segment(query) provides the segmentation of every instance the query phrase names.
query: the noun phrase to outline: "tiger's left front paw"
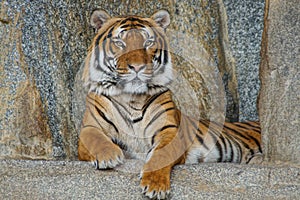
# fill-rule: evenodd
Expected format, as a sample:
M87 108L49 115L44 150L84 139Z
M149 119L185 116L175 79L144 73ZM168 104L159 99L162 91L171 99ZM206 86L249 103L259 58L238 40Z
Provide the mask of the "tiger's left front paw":
M162 169L159 170L147 172L143 172L141 175L141 181L140 186L142 189L143 194L144 194L151 199L166 199L170 192L170 170Z

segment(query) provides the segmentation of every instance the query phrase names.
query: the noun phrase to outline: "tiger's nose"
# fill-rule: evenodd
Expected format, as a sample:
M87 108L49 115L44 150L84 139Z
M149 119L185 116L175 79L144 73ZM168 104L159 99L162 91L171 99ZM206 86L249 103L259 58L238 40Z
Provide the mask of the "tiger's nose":
M136 72L138 72L147 67L145 66L147 65L141 64L128 64L128 68Z

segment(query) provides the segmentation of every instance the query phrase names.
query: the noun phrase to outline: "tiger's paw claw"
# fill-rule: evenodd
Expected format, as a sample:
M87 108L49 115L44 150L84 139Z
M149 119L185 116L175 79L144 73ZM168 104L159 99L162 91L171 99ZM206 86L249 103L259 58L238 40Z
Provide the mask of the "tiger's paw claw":
M170 192L170 183L169 176L164 174L160 174L157 170L156 172L152 172L142 173L142 177L140 187L141 185L142 192L144 195L151 199L167 199Z
M146 187L142 189L143 191L142 193L146 196L151 199L156 199L160 200L168 198L168 197L170 193L170 191L169 190L165 191L159 191L159 192L155 190L150 191L149 193L148 188L149 187Z
M124 163L125 155L124 157L123 151L117 148L115 149L110 148L112 149L107 153L101 153L95 154L98 156L95 156L95 160L92 161L96 169L110 169L115 167L119 165Z
M100 161L97 159L93 161L92 162L96 169L110 169L115 167L119 165L124 163L124 157L122 154L121 156L117 156L117 158L115 159L104 160Z

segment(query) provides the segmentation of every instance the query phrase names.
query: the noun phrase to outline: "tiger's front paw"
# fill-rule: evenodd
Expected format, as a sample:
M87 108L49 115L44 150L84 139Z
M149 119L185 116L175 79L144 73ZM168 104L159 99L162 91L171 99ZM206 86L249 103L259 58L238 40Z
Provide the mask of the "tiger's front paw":
M92 161L96 169L106 169L113 168L120 164L122 164L124 160L124 156L123 152L118 146L113 144L111 144L103 146L94 152L94 160Z
M170 170L162 169L159 170L147 172L143 172L141 175L141 181L140 186L142 189L143 194L144 194L151 199L166 199L170 192Z

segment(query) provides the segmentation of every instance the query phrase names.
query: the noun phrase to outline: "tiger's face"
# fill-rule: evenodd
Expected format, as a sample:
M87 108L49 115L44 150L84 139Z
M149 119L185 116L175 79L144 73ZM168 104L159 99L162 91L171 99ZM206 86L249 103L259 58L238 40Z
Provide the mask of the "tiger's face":
M91 23L97 32L93 42L92 47L87 58L84 75L85 81L89 86L91 91L97 92L98 94L113 95L118 95L123 93L132 94L153 94L164 89L172 80L172 70L171 57L168 48L168 44L166 40L165 29L169 24L170 21L168 12L164 11L159 11L150 18L143 18L135 16L131 16L122 18L111 18L106 12L97 10L92 13Z

